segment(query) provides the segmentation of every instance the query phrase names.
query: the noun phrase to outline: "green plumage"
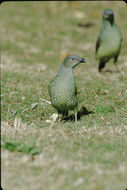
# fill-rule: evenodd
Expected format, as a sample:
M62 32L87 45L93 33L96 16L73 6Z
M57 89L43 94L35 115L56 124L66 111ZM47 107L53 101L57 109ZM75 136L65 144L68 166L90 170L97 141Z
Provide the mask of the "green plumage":
M121 34L118 28L114 22L114 15L112 10L110 9L106 9L104 12L102 24L100 33L99 33L96 45L96 57L99 61L99 71L101 71L104 67L106 63L107 62L112 58L114 58L114 63L116 62L118 57L120 53L121 45L121 41L122 39Z
M53 106L60 114L67 115L69 110L77 110L78 102L77 95L76 97L77 91L73 75L73 68L81 62L85 62L85 60L84 59L77 56L67 56L64 60L64 61L60 69L60 70L54 79L50 82L48 90L50 90L49 91L51 102Z
M51 96L51 101L54 107L61 113L65 113L69 110L73 110L77 105L78 103L76 95L76 88L73 76L72 71L66 71L66 69L63 69L62 72L60 72L50 84L49 88L49 92Z

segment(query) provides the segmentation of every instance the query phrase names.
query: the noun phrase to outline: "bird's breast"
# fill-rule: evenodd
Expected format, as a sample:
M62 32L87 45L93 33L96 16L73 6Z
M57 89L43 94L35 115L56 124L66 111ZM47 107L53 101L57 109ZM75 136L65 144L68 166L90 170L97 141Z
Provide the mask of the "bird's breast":
M117 29L111 30L112 29L104 31L102 41L97 53L97 58L100 59L104 57L112 57L116 55L120 50L121 40L121 36L119 32L120 31L115 30Z
M63 109L65 108L69 109L69 107L73 107L73 105L77 104L77 97L75 97L75 85L73 77L67 77L61 78L63 77L57 77L50 85L50 93L51 101L54 106L55 107L59 109Z

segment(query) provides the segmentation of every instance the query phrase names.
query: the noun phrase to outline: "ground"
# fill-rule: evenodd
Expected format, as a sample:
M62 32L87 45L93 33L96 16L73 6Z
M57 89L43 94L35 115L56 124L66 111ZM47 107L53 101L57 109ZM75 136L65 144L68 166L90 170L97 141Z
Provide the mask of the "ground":
M98 1L94 2L6 2L2 3L0 12L1 20L0 27L2 43L1 54L1 65L2 83L1 87L2 131L2 149L1 153L2 165L2 186L4 190L12 189L17 190L74 190L125 190L127 186L127 107L126 103L127 99L127 51L126 53L127 41L126 35L127 29L126 19L127 13L127 8L125 2L117 1L115 2ZM69 54L74 54L85 58L87 62L79 65L74 72L75 80L77 85L80 117L77 124L73 120L73 111L70 113L71 117L59 123L50 123L48 122L53 114L57 113L50 103L50 98L48 92L48 84L57 73L65 56ZM119 73L116 69L112 60L106 65L106 69L113 71L109 72L98 73L98 63L95 57L95 45L98 33L100 29L103 12L105 8L113 8L115 15L115 20L121 31L123 39L121 53L118 60Z

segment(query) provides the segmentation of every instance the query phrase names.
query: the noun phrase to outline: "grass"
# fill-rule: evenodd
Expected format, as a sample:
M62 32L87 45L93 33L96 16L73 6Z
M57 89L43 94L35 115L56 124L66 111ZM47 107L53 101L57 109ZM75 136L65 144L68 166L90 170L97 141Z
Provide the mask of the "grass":
M30 145L22 145L21 142L11 142L13 140L10 140L10 142L7 142L5 140L4 145L2 145L3 150L4 149L7 149L12 152L17 151L18 152L29 153L33 155L37 154L39 151L38 152L36 146L35 148L33 143L31 144L30 142Z
M127 94L126 86L127 82L127 61L126 48L127 44L126 33L127 29L126 20L126 6L124 2L109 2L32 2L31 3L25 2L4 2L1 6L1 28L0 26L2 40L1 67L2 81L1 85L2 133L2 149L1 153L2 161L2 185L3 189L9 189L40 190L44 189L55 190L73 190L77 189L82 190L123 190L127 188L127 147L127 108L126 104ZM72 120L57 122L52 127L51 123L46 122L56 111L51 105L45 102L50 100L47 87L49 83L57 73L61 65L63 58L68 54L75 54L85 58L87 62L77 67L74 72L75 80L78 88L79 112L85 107L91 113L83 114L77 124ZM105 8L110 8L113 7L116 22L120 29L123 37L122 47L118 62L118 66L122 72L116 72L116 69L111 60L106 66L106 69L110 69L114 72L101 74L97 70L98 64L94 57L95 45L98 33L100 29L102 14ZM91 22L90 23L94 24L87 28L79 27L78 24Z

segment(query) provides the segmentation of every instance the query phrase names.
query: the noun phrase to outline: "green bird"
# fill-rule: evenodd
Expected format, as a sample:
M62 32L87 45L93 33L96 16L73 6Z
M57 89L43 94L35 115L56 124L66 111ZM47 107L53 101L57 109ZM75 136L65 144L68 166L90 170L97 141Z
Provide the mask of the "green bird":
M102 23L101 30L98 36L98 38L96 44L96 57L99 61L99 67L98 69L100 73L105 66L106 62L107 62L112 58L114 58L114 63L116 64L118 57L120 53L122 37L121 38L121 33L118 28L114 22L114 14L112 10L111 9L107 9L104 11Z
M48 88L50 96L51 102L53 106L58 112L58 116L60 116L61 113L63 117L64 117L68 115L68 111L70 110L74 110L75 112L75 120L77 123L77 112L78 100L76 94L77 96L77 89L75 83L73 74L73 70L78 64L82 62L86 62L84 58L81 58L77 56L70 55L65 58L61 67L58 73L55 78L51 81ZM60 117L59 118L60 120Z

